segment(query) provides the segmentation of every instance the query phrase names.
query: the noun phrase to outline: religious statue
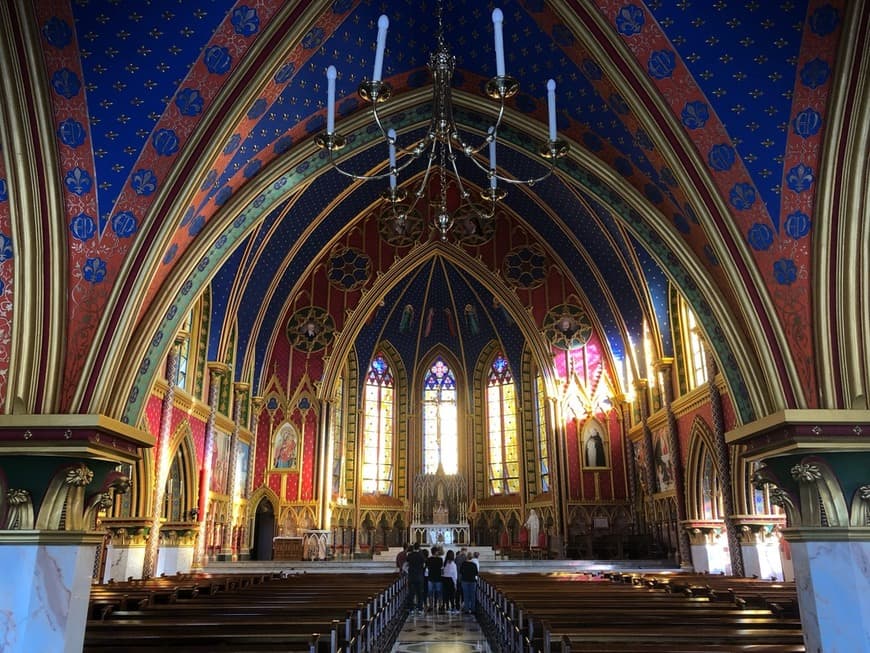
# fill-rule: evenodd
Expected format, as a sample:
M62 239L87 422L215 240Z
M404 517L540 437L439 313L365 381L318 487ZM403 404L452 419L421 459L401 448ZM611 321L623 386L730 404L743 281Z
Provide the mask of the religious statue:
M434 508L433 513L433 523L438 524L445 524L449 523L449 512L443 501L440 501L438 505Z
M537 547L539 538L540 520L534 508L532 508L529 513L526 521L524 525L527 530L528 530L530 547Z

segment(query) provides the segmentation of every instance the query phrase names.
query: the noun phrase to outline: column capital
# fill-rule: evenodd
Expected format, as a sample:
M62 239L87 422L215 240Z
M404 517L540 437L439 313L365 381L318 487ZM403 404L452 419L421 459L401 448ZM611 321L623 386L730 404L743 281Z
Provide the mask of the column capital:
M658 372L664 372L670 370L674 363L674 357L661 357L653 365L654 369Z
M833 534L838 529L860 529L868 525L870 517L870 411L788 410L772 415L726 434L729 443L745 445L745 459L763 463L752 479L757 488L770 486L771 501L784 509L788 517L787 539L797 538L795 529L810 530L831 529L828 539L838 537Z
M228 375L230 371L230 367L226 364L222 362L216 361L207 361L207 367L210 373L215 376L222 377Z

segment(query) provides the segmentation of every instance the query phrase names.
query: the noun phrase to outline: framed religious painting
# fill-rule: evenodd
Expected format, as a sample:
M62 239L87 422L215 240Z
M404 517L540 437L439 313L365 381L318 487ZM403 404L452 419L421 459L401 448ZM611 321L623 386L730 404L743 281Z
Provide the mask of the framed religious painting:
M299 433L291 424L284 422L273 435L270 453L270 471L277 472L284 472L297 471L299 467L300 443Z
M607 430L601 422L591 417L584 424L581 432L580 451L580 456L583 469L606 469L610 467L609 446L609 439Z

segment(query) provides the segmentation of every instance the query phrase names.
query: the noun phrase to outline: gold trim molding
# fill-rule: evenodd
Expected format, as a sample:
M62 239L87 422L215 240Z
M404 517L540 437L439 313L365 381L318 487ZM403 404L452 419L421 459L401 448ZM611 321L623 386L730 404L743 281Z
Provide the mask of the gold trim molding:
M105 535L103 532L81 531L21 530L2 530L0 534L0 545L40 545L63 546L97 546L102 544Z
M789 543L822 542L870 542L870 527L835 528L827 527L819 527L815 528L786 528L782 530L783 535Z

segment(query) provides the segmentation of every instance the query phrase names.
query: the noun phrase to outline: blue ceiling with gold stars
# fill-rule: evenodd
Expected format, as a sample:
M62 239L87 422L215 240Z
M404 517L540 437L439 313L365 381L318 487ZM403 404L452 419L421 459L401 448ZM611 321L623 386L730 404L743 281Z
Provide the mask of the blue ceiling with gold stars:
M571 143L572 159L561 162L559 173L533 188L511 188L505 206L512 220L551 252L556 266L573 283L614 358L642 337L644 320L658 322L664 355L673 348L667 313L670 281L704 274L706 287L718 287L724 306L735 301L721 266L723 255L737 267L756 265L762 282L782 306L794 305L812 234L812 202L826 102L844 10L842 2L719 0L713 2L663 1L504 0L506 68L521 84L500 132L499 173L521 178L544 169L534 152L547 130L546 80L556 80L558 135ZM77 0L54 8L34 3L52 93L67 190L81 198L95 198L99 239L111 225L121 240L154 221L175 235L158 241L164 249L149 300L188 262L184 254L200 237L214 240L203 275L210 278L213 325L209 356L218 357L232 325L238 352L259 374L295 286L346 227L364 219L384 187L353 182L334 172L319 173L326 165L311 139L325 128L326 67L337 66L337 127L367 111L355 90L371 74L378 15L390 15L383 74L398 98L430 84L425 62L436 41L436 3L429 0L364 1L344 0L286 6L277 1ZM452 88L465 97L456 115L477 138L493 120L493 104L481 95L486 81L495 74L491 1L443 0L444 37L458 60ZM480 339L501 331L488 295L461 266L435 263L409 271L409 280L388 293L389 309L360 335L362 341L384 331L411 304L417 319L470 305L479 314ZM372 129L351 128L348 168L370 171L381 166L387 152L372 145ZM418 103L384 115L406 142L423 134L431 100L422 92ZM72 237L90 247L95 235L88 215L69 205ZM77 275L94 281L93 269L124 255L126 248L90 253ZM225 251L225 237L255 213L261 217ZM681 285L693 306L704 306L697 284ZM268 184L286 184L286 193L261 204ZM370 254L384 245L370 238L359 245ZM429 337L450 338L434 321ZM460 172L472 178L476 168L460 160Z

